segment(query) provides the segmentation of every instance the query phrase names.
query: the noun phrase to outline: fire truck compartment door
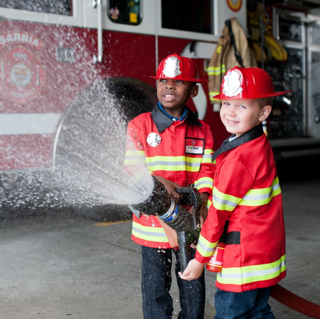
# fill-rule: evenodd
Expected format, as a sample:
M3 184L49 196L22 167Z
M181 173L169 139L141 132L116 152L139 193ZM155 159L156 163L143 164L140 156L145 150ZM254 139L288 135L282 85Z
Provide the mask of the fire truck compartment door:
M122 12L121 7L113 7L114 1L109 0L84 0L83 6L84 18L84 27L99 29L98 25L99 21L98 16L98 3L101 1L101 9L102 13L101 18L101 25L103 30L122 32L155 35L155 22L154 18L155 10L154 5L157 0L146 0L148 1L138 0L138 13L131 12L132 16L138 20L131 19L132 23L126 23L120 20ZM119 17L117 20L117 14Z

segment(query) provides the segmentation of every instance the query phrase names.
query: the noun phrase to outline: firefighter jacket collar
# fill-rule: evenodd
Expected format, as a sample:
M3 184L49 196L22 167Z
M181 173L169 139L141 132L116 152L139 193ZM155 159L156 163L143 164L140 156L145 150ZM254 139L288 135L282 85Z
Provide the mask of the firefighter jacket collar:
M212 159L212 163L221 153L234 149L241 145L257 138L264 134L262 126L262 124L261 124L254 127L250 130L239 137L231 140L230 142L229 139L234 137L235 135L234 134L229 137L224 141L219 149L213 153Z
M160 110L171 119L175 121L183 121L185 118L187 114L187 109L185 108L183 109L183 113L181 117L179 118L174 117L170 115L170 114L166 112L160 102L157 103L159 104L157 104Z
M175 122L171 119L161 111L157 105L153 110L151 113L152 118L160 134L162 132L172 124ZM187 123L199 126L203 126L194 113L186 106L185 107L186 111L187 109L187 114L185 120Z

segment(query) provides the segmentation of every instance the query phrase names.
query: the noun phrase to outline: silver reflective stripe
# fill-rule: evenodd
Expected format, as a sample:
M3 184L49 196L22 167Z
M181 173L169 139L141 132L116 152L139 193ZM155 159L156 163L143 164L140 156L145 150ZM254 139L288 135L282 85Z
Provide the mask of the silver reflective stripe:
M213 251L215 247L211 247L213 248L205 246L200 240L197 245L198 246L204 251L207 252L211 252Z
M125 156L125 160L135 160L140 162L145 160L145 156L132 156L128 155L130 156Z
M190 167L200 167L201 163L200 162L196 163L190 162L186 162L186 165Z
M273 195L271 194L280 187L279 183L278 183L274 185L273 185L269 193L258 195L245 195L243 198L243 200L260 200L269 198Z
M183 161L177 161L179 162L171 161L156 161L154 162L147 162L147 164L145 164L149 167L160 166L180 166L184 165L193 167L197 167L201 165L201 163L195 163Z
M215 195L213 192L213 196L212 194L214 200L218 203L222 205L226 205L228 206L235 207L239 204L231 201L221 199Z
M259 200L266 199L271 197L273 191L270 192L270 193L259 195L245 195L243 198L243 200Z
M282 261L281 264L275 267L268 269L256 271L246 272L242 272L238 274L232 274L218 273L218 276L223 279L237 279L255 277L259 277L264 276L270 274L276 273L280 273L280 269L284 266L285 266L285 261ZM242 269L244 268L239 268Z
M172 161L174 162L168 161L156 161L152 162L147 162L147 166L159 166L157 165L162 166L162 165L165 166L172 166L181 165L185 165L185 161L176 162Z
M135 227L134 225L133 227L133 231L137 232L135 233L140 233L140 234L148 236L157 237L166 238L166 234L165 233L161 233L153 232L144 231Z

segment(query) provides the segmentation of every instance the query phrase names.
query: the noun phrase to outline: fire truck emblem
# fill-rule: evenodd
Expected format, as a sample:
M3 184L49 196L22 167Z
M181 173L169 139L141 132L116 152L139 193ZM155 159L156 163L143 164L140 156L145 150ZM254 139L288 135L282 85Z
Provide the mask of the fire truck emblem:
M239 73L236 71L230 71L224 78L224 83L223 92L225 95L230 97L235 96L242 92L241 82L240 79L242 75L239 71Z
M159 134L154 132L150 133L147 137L147 143L152 147L157 147L161 142L161 138Z
M46 74L40 60L36 54L23 46L18 45L13 47L6 51L2 51L0 57L0 72L1 76L0 93L1 96L7 99L15 101L17 103L22 105L27 103L34 99L38 98L45 83L46 79Z
M228 7L234 12L236 12L240 10L242 6L242 0L227 0Z
M166 59L164 66L163 73L166 77L173 78L181 74L180 65L180 60L176 57L168 57L170 58Z

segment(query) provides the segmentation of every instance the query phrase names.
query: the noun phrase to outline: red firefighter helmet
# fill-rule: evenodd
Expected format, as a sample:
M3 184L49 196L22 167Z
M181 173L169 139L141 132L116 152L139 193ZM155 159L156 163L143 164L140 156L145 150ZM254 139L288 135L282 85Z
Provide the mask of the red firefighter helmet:
M219 95L213 96L214 99L252 99L277 96L290 92L290 91L275 92L273 82L269 74L264 70L260 68L254 67L243 68L235 67L227 71L221 84L221 90Z
M160 62L158 67L156 76L151 76L151 78L158 79L170 79L186 81L195 82L208 82L208 80L203 79L199 79L199 75L197 66L195 62L190 58L182 57L175 53L170 55Z

